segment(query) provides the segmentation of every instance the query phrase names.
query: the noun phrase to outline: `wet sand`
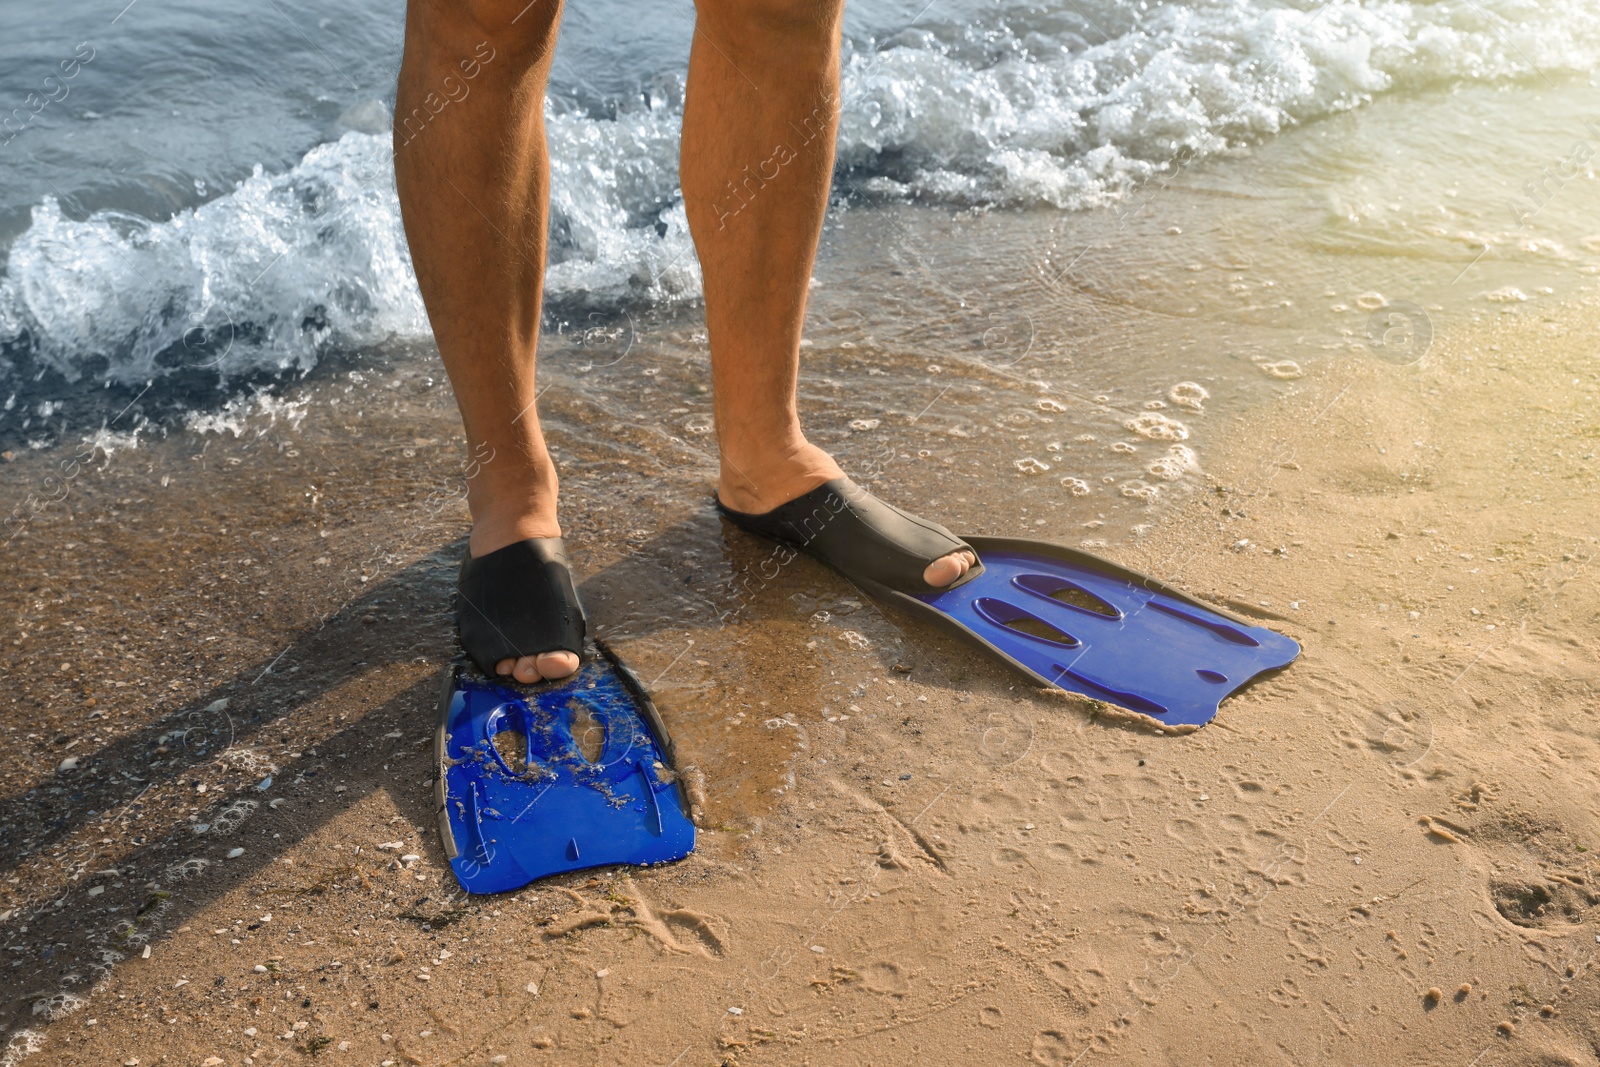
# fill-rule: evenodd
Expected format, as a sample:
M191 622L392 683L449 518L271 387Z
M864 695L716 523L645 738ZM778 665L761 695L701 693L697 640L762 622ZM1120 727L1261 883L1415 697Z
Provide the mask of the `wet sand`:
M902 617L884 614L822 569L802 560L730 614L712 610L761 546L721 530L689 465L656 491L601 455L612 443L559 436L575 470L590 462L605 492L574 493L568 517L593 615L656 690L683 757L706 777L706 824L696 856L666 869L557 878L505 897L468 900L455 891L431 825L429 731L439 662L449 653L447 594L461 530L448 398L417 369L383 375L406 400L358 423L252 415L240 436L179 434L85 468L12 546L25 580L6 590L9 757L5 761L6 1034L14 1053L41 1043L33 1063L270 1063L307 1054L347 1063L911 1063L1030 1057L1035 1062L1250 1062L1585 1063L1600 1039L1596 664L1593 297L1439 336L1421 363L1396 366L1353 351L1320 364L1275 401L1213 426L1203 485L1109 556L1250 612L1305 643L1302 661L1229 702L1212 726L1169 737L1073 698L1033 691ZM39 453L6 467L29 485L52 457Z

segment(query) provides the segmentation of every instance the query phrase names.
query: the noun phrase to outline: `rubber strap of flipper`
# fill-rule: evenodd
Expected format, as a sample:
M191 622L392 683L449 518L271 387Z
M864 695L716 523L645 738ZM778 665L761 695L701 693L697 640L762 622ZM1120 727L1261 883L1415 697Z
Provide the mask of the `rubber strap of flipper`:
M480 557L463 560L458 579L457 625L462 648L480 669L491 678L498 661L556 651L569 651L581 657L586 630L585 615L574 585L561 538L535 538L514 543Z
M943 526L914 516L879 499L846 477L829 481L794 500L761 515L737 512L718 501L718 510L741 528L794 545L853 580L865 579L904 593L937 591L922 578L927 565L942 557L970 547ZM951 586L962 584L982 573L981 563Z

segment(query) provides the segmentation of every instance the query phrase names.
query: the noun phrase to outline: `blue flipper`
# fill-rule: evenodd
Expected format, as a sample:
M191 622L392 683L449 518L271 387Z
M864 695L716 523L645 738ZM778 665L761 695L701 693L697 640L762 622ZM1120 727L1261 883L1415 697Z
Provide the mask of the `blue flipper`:
M1221 701L1264 672L1284 668L1298 656L1301 647L1290 638L1215 610L1164 584L1079 551L1044 543L1000 537L962 536L983 562L983 572L956 587L932 592L900 593L877 582L857 580L869 593L909 609L1049 687L1074 691L1146 714L1166 725L1203 725L1216 716Z
M548 875L607 865L647 865L681 859L694 849L695 831L684 795L672 772L671 745L655 707L635 678L603 644L599 656L590 656L576 675L559 682L530 687L487 680L463 664L453 664L447 676L435 737L437 772L435 799L444 850L463 889L475 894L513 890ZM572 731L584 711L603 735L596 761L586 760ZM498 748L493 738L506 733Z

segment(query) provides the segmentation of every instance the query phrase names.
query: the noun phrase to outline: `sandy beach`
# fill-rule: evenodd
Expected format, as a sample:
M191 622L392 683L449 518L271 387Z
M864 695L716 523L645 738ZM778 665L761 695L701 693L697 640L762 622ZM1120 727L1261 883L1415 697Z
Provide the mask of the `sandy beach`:
M11 1055L37 1042L36 1063L532 1063L775 1064L971 1062L1584 1064L1600 1041L1595 712L1594 298L1583 296L1439 333L1421 361L1395 366L1357 344L1291 383L1277 401L1211 426L1204 485L1111 556L1285 631L1305 643L1301 661L1229 702L1211 727L1174 737L1074 697L1035 692L802 560L730 616L708 609L762 547L718 527L692 464L620 518L597 500L636 500L638 471L599 459L617 444L564 435L557 443L585 486L568 515L592 612L655 692L705 806L700 851L670 868L555 879L501 898L466 898L455 889L432 826L430 729L463 514L455 497L449 398L418 369L373 375L404 398L388 422L253 411L238 434L179 435L88 465L13 543L32 578L7 591L9 686L28 718L7 720L5 913L12 917L4 1000ZM907 462L884 471L887 487L909 493L937 473ZM17 456L7 476L33 485L59 455Z

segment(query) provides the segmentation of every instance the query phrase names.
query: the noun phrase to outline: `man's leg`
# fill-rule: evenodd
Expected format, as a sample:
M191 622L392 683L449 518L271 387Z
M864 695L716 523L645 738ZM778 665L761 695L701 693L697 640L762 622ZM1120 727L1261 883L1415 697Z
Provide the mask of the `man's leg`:
M559 0L410 0L395 119L396 179L405 227L421 292L462 414L472 463L467 495L473 521L469 551L476 557L525 538L560 536L556 513L557 480L535 410L535 368L546 245L548 182L543 106L560 9ZM555 652L496 665L524 682L570 674L578 665L571 652Z
M842 474L830 455L805 440L796 406L799 347L811 271L828 202L839 101L839 48L843 0L697 0L698 16L689 69L680 169L687 214L703 271L721 461L718 494L727 507L750 513L766 512ZM959 553L931 563L924 575L930 585L948 585L967 571L971 556Z

